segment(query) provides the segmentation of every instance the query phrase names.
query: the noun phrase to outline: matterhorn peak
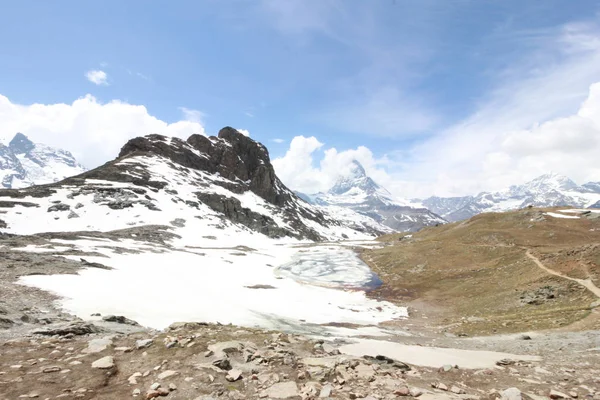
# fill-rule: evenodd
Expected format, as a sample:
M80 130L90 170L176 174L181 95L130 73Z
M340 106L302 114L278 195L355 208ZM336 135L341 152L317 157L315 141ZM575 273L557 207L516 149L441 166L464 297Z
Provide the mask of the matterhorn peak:
M330 194L340 195L350 191L350 190L355 189L363 191L369 195L383 189L369 177L368 177L364 168L360 163L360 162L354 159L351 163L349 173L342 176L338 179L333 187L329 191Z
M9 147L14 154L24 154L34 149L35 145L27 136L22 133L17 133L14 137L9 143Z

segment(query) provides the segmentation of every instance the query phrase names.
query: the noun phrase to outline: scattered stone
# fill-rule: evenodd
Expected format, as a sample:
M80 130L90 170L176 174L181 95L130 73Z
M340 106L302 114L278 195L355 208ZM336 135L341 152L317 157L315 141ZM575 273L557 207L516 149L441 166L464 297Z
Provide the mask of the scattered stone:
M213 361L212 365L213 365L220 369L225 370L230 370L231 368L230 360L227 358L223 358L221 359L220 359Z
M300 396L296 382L291 381L285 382L277 383L267 389L263 393L267 395L263 397L279 399L283 399Z
M64 326L48 329L36 330L31 333L42 335L49 336L59 335L57 336L80 335L85 335L93 333L97 333L101 331L99 328L92 324L88 323L75 323Z
M153 339L143 339L141 340L137 340L136 343L136 348L139 349L144 349L150 347L153 343Z
M101 369L110 369L114 367L115 367L115 365L114 360L112 356L107 356L93 362L92 364L92 368Z
M169 391L173 391L177 390L177 386L173 383L170 383L168 386Z
M133 397L136 397L140 395L141 394L141 390L139 388L135 388L137 389L134 389L132 393Z
M176 371L170 370L166 370L158 375L158 379L161 380L169 378L178 374L178 372Z
M156 382L154 383L150 386L151 391L152 390L156 390L160 388L161 386L161 384L157 382Z
M444 372L448 372L452 370L453 368L453 366L449 364L445 364L447 365L444 365L439 369Z
M569 398L569 396L561 392L552 389L549 394L549 397L552 399L564 399Z
M238 369L231 369L226 376L226 380L230 382L234 382L242 378L242 371Z
M520 390L518 388L512 387L501 392L501 399L504 400L522 400L522 394Z
M333 386L331 384L327 384L325 385L324 385L320 392L319 397L322 398L330 398L333 390Z
M409 391L410 396L414 397L418 397L422 395L424 392L424 390L416 387L411 387Z
M137 379L138 377L142 377L142 374L139 372L135 372L137 373L132 374L128 379L129 384L132 385L136 385L138 384Z
M61 371L62 368L57 366L50 366L52 367L47 367L42 370L43 373L52 373Z
M398 396L409 396L410 394L410 390L408 387L404 386L394 391L394 393Z
M125 324L135 326L139 326L139 324L138 323L123 316L107 315L103 317L102 316L102 320L108 322L113 322L121 324Z
M106 337L108 338L93 339L88 342L88 347L81 352L87 354L97 353L101 352L108 348L108 347L113 344L111 338Z
M465 394L466 392L465 390L456 386L452 386L450 389L450 392L457 394Z

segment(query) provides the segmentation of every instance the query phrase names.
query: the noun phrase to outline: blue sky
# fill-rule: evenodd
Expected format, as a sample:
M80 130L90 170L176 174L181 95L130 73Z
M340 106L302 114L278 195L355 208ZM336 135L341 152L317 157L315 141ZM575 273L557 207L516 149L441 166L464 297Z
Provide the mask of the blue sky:
M515 102L514 95L523 86L549 87L565 78L551 75L562 68L571 71L595 58L599 7L597 1L565 1L385 0L377 1L351 0L187 1L153 2L132 0L97 3L77 1L22 1L5 3L0 17L0 94L19 105L70 103L90 93L100 104L116 100L146 107L148 114L170 124L187 117L201 123L208 134L228 125L249 130L252 137L267 144L273 158L284 157L294 136L315 137L321 145L301 157L312 157L311 166L321 170L326 150L333 148L339 153L366 145L368 149L367 169L401 194L400 186L411 187L412 170L419 164L419 149L441 143L456 134L457 128L488 112L492 124L513 114L503 106ZM533 125L575 114L588 95L590 84L600 80L600 73L587 66L557 101L541 92L528 104L533 107L530 116L505 129L530 129ZM104 71L107 84L97 85L85 79L85 73L92 70ZM463 184L446 192L479 189L483 177L476 183ZM445 179L444 170L423 179L431 184ZM513 170L500 180L503 184L523 174ZM323 188L332 178L330 173L322 184L295 184ZM598 172L590 169L579 178L592 179ZM495 101L500 102L498 114L493 114ZM199 113L182 113L182 107ZM290 177L294 171L282 171Z

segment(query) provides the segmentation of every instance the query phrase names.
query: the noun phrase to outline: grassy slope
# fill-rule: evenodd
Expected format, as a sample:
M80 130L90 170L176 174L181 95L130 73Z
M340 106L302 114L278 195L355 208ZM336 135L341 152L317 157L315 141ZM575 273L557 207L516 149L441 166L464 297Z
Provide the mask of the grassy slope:
M575 278L591 278L596 284L600 285L600 219L561 219L548 216L540 218L545 210L526 209L512 212L482 214L465 221L424 229L412 237L400 240L405 234L386 235L379 240L392 244L384 248L365 251L362 256L386 283L371 296L402 303L425 304L425 314L428 308L441 311L441 323L456 333L474 333L513 332L564 326L587 316L590 311L589 305L598 298L578 284L546 273L537 267L525 254L527 248L547 266ZM524 304L523 297L538 299L536 304ZM547 299L548 292L554 294L554 298Z

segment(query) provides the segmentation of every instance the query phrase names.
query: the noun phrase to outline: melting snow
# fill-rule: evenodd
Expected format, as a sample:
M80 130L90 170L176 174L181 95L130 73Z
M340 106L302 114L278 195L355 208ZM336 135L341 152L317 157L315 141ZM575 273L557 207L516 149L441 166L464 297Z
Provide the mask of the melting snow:
M544 214L557 218L570 219L579 219L579 217L577 216L572 216L555 213L551 212L548 212Z

